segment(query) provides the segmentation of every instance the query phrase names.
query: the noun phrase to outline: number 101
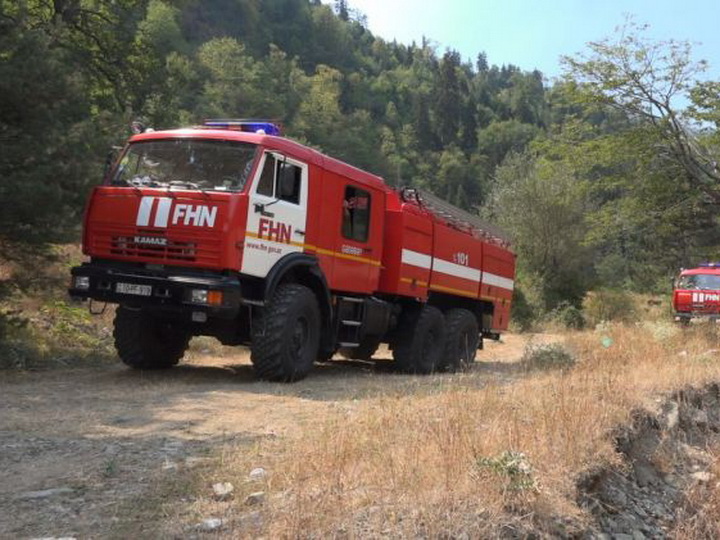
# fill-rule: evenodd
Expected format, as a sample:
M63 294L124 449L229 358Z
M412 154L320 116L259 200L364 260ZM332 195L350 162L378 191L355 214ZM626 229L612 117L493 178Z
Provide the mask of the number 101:
M453 259L456 264L467 266L469 265L469 255L466 253L462 252L458 252L453 255Z

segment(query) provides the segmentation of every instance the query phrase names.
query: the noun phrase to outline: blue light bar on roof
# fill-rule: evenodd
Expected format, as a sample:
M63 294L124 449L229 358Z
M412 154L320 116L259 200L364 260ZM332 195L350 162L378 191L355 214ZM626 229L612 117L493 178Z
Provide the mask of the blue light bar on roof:
M698 267L709 268L720 268L720 262L703 262L698 264Z
M263 120L236 120L212 119L204 121L204 126L210 128L234 130L243 132L258 133L276 136L281 136L281 129L275 123Z

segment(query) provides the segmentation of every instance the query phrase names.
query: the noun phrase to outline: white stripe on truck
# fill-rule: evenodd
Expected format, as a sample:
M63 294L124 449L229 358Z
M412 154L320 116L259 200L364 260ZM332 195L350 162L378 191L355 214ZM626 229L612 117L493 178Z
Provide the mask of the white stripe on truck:
M402 263L426 269L430 269L432 266L432 262L433 258L431 256L421 253L406 249L402 249L402 254L401 259Z
M514 288L514 281L511 279L493 274L484 271L483 276L483 283L489 285L505 289L512 291Z
M425 269L431 269L440 273L477 282L501 288L512 291L514 288L514 280L487 272L483 272L475 268L459 265L455 263L407 249L403 249L401 259L402 263Z
M433 264L432 268L433 270L444 274L469 280L477 282L480 282L481 276L481 271L474 268L460 265L438 258L433 258Z

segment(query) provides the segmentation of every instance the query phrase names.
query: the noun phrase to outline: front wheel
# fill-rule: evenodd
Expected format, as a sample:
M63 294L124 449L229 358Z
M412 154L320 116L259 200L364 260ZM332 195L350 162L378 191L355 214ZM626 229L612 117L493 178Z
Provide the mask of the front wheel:
M477 320L471 312L465 309L449 309L445 315L445 326L446 330L445 347L443 361L443 369L452 372L465 371L474 362L479 342L479 332Z
M296 284L286 284L279 286L271 300L265 307L263 315L253 324L252 349L251 359L258 377L274 381L290 382L300 380L308 374L318 354L320 335L320 312L315 296L309 288Z
M141 308L136 309L121 305L117 308L114 323L114 336L116 349L121 360L127 365L135 369L149 370L154 369L166 369L176 365L183 356L188 346L191 336L189 332L179 323L157 319Z

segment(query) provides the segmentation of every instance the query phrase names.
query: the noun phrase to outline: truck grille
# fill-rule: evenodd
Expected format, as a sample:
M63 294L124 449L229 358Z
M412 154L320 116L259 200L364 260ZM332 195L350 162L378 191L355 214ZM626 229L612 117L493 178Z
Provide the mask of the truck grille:
M110 253L114 255L120 255L132 257L155 258L182 261L196 261L197 244L190 242L167 241L166 245L153 245L135 241L134 237L117 236L113 236L111 242Z
M111 230L99 227L94 230L91 241L93 255L127 259L134 261L150 262L158 264L178 264L207 267L219 267L221 260L221 244L217 236L211 232L184 230L171 233L183 239L172 239L166 230L138 230L133 227L123 228L124 230L115 227Z

